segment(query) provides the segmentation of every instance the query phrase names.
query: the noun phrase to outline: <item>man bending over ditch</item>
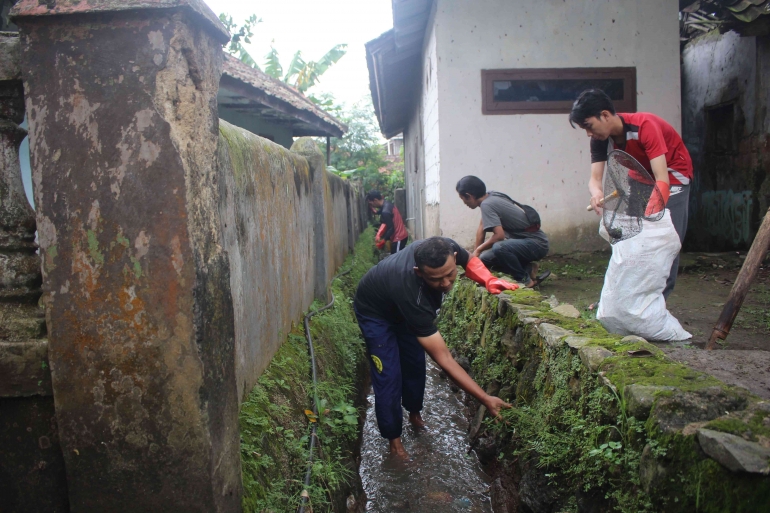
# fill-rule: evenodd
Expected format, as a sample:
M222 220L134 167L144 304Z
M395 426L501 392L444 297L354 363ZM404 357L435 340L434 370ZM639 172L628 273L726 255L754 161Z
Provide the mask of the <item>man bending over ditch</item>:
M467 277L485 286L490 293L497 294L505 290L515 290L518 286L496 278L488 271L479 258L472 256L450 238L433 237L412 244L369 270L360 281L355 297L354 306L359 325L366 342L375 397L375 412L381 435L390 441L390 455L402 458L409 458L401 441L403 415L402 406L409 412L409 420L417 429L424 426L421 416L426 379L426 365L425 352L465 391L481 402L493 416L497 416L501 408L511 408L510 404L485 393L457 363L450 353L443 338L434 325L444 294L450 291L457 277L457 265L463 266Z

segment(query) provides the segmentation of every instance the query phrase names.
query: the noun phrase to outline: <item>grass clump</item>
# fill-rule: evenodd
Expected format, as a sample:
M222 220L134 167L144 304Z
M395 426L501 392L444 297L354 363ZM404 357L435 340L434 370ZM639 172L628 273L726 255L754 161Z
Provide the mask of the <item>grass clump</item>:
M349 256L342 268L351 269L350 273L332 282L335 306L311 318L310 328L315 350L319 385L315 390L312 383L308 347L301 321L291 332L242 405L240 414L241 456L244 490L243 511L256 513L294 511L300 503L307 460L311 420L317 422L318 441L314 456L309 502L314 511L338 511L349 493L357 494L358 478L354 455L362 424L363 392L361 388L366 376L365 347L352 309L352 293L361 277L372 264L373 229L369 228L361 235L354 255ZM314 392L319 397L319 416L312 416L312 410ZM309 310L316 310L324 305L316 300Z

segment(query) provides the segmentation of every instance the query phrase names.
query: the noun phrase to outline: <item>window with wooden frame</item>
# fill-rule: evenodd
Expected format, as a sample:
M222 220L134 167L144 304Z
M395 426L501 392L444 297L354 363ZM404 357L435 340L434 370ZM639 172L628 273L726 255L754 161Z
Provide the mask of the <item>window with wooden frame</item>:
M562 68L482 70L482 113L486 115L503 114L534 114L569 113L574 101L582 91L592 88L601 89L610 96L618 112L636 112L636 67L617 67L615 68Z

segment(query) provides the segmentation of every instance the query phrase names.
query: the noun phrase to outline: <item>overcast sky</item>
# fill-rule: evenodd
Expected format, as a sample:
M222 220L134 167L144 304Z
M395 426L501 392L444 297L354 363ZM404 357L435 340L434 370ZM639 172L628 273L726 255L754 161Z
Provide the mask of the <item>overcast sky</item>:
M347 54L323 75L319 84L307 92L311 93L330 92L340 101L349 105L355 103L363 97L370 96L364 43L375 38L392 27L391 0L289 0L246 2L239 0L204 0L217 15L224 12L232 16L239 25L253 13L263 20L255 29L251 45L244 45L261 68L272 43L279 53L281 64L286 68L295 52L300 49L306 61L319 59L336 44L348 43Z

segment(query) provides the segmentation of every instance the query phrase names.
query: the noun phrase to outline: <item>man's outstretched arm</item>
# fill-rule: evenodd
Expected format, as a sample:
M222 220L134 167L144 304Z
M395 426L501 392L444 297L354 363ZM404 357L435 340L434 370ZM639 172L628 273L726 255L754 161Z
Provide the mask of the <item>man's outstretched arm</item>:
M417 337L419 342L431 357L449 376L461 389L470 394L482 403L488 409L492 416L497 417L501 408L511 408L511 405L497 397L491 396L484 392L458 363L453 358L441 334L437 332L427 337Z

